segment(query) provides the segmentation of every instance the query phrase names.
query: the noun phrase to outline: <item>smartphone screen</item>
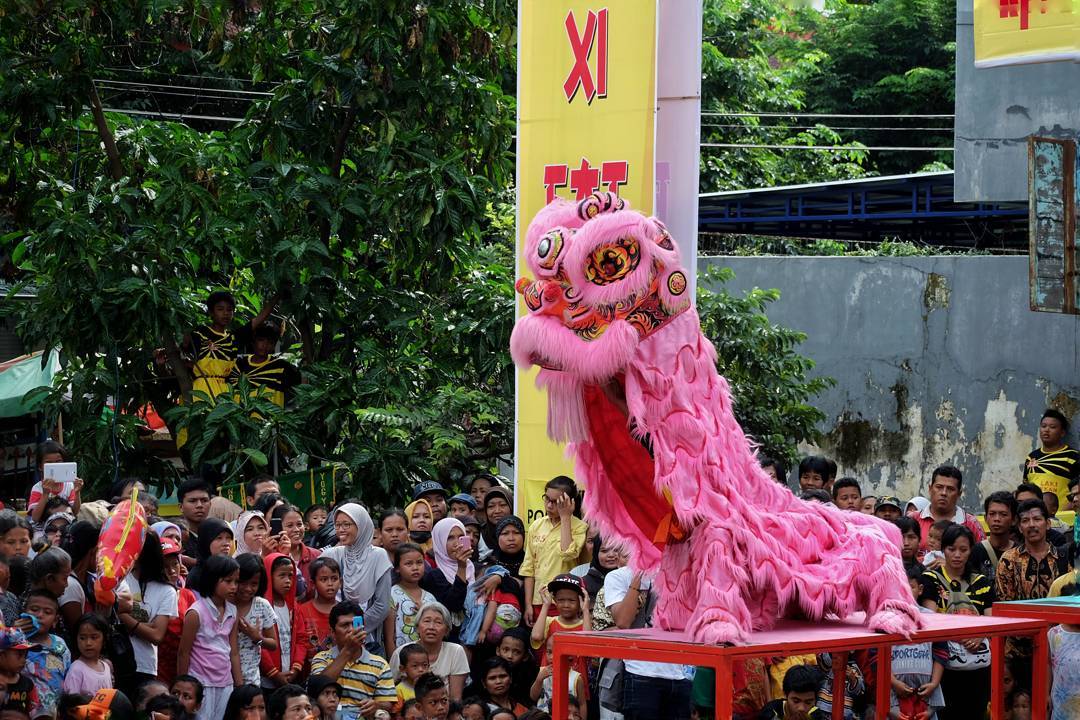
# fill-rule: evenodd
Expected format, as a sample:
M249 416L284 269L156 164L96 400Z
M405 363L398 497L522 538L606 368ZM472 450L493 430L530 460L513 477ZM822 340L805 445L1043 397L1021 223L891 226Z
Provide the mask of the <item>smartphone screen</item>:
M354 629L363 629L364 625L364 619L362 615L356 615L353 619L352 625Z

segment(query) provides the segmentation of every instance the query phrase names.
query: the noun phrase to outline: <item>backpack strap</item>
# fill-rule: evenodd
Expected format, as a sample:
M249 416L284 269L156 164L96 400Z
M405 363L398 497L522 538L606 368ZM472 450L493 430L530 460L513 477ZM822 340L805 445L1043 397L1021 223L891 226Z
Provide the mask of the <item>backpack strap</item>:
M999 557L996 551L988 539L984 539L981 543L989 558L993 567L997 566L999 560Z

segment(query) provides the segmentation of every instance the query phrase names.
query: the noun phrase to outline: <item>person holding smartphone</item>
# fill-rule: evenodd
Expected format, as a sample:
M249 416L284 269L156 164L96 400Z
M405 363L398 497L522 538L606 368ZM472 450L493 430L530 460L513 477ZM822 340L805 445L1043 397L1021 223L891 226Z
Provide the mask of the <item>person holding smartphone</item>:
M449 586L466 589L475 581L475 570L471 560L472 550L471 537L466 533L464 525L457 518L444 518L436 523L432 531L432 553L436 567L432 574L444 580ZM465 598L463 595L460 602L448 606L451 611L453 628L459 628L464 617ZM430 590L440 602L445 602L437 591Z
M338 545L325 550L322 556L334 559L341 569L341 598L355 603L363 610L368 649L377 654L382 652L382 630L385 619L390 609L390 600L392 565L385 551L372 545L374 534L374 524L367 510L357 503L344 503L334 513L334 527L338 540Z
M81 490L83 486L83 480L76 476L68 483L46 478L46 465L71 462L69 453L60 443L49 440L38 445L36 454L39 480L31 488L27 506L31 522L41 524L45 519L46 502L53 496L63 497L72 508L72 514L77 516L81 503Z
M391 670L385 659L372 653L365 647L367 639L364 613L358 605L348 601L337 603L330 611L330 623L334 645L330 649L316 654L311 663L311 675L322 675L336 682L341 688L339 710L348 717L375 718L378 710L389 711L398 698Z

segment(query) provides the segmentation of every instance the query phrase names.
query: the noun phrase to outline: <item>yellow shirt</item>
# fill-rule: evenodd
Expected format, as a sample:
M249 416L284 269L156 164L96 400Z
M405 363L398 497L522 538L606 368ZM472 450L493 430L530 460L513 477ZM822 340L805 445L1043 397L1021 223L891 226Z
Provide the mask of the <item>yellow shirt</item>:
M1057 578L1050 586L1047 597L1061 597L1063 588L1067 585L1078 583L1077 570L1074 569Z
M560 547L561 527L552 523L548 516L544 515L533 522L527 530L525 554L519 573L523 577L533 577L535 581L531 603L536 606L543 603L539 590L548 584L556 575L568 572L578 564L578 558L585 544L587 532L587 526L585 522L573 516L569 518L571 530L571 544L565 551Z

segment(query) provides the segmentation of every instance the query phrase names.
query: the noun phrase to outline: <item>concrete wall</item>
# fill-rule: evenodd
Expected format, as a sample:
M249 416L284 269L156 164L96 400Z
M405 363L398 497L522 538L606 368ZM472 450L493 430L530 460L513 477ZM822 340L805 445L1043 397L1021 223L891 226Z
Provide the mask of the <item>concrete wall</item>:
M973 0L957 0L956 90L954 143L955 197L958 202L1027 202L1027 139L1029 135L1080 139L1080 63L1060 62L977 69L974 64ZM1032 11L1037 13L1036 4L1032 2Z
M820 451L839 462L841 473L859 477L866 494L894 494L902 498L925 493L927 473L942 462L958 465L965 474L963 506L975 509L992 490L1016 487L1025 456L1037 443L1037 429L1042 410L1051 402L1075 419L1080 412L1080 377L1077 360L1078 320L1072 316L1030 312L1028 305L1027 257L940 256L911 258L809 257L700 258L700 271L713 262L732 267L737 277L726 288L738 293L753 287L780 288L783 296L769 308L770 320L808 334L800 352L817 362L815 372L837 379L837 385L814 402L827 415Z

